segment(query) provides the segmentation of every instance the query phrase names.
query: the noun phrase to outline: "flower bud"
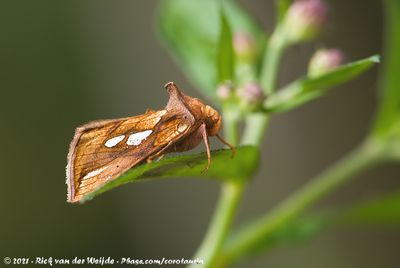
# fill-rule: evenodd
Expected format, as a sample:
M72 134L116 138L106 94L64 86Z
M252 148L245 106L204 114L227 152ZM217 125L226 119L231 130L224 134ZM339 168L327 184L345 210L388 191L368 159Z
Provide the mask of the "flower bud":
M328 9L325 3L320 0L297 0L288 9L284 23L284 29L290 42L295 42L308 41L314 38L318 35L322 28L327 22L327 17Z
M219 85L216 92L219 99L223 100L223 101L228 99L231 97L232 97L233 88L233 84L231 81L227 81Z
M251 82L238 89L237 94L237 95L240 99L240 100L247 108L251 108L251 110L253 110L257 108L261 105L265 98L265 96L264 92L261 87L257 84L253 82Z
M233 46L236 57L240 60L245 61L252 61L256 55L256 44L254 38L246 32L241 31L239 32L235 32L233 38Z
M338 49L318 49L311 58L308 68L308 75L311 77L315 77L323 74L343 64L344 58L342 51Z

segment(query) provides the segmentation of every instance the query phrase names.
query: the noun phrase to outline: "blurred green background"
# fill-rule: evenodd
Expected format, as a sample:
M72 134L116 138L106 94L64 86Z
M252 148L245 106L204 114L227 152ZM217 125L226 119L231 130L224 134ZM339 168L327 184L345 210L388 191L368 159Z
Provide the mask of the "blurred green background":
M202 97L185 78L156 36L154 18L158 1L121 1L3 1L0 10L0 44L1 132L2 147L0 156L2 185L1 194L0 257L71 257L102 256L144 258L190 258L201 241L214 207L219 188L216 182L189 180L157 180L147 183L129 184L109 192L83 205L66 204L65 166L68 147L76 126L95 119L124 117L142 113L149 107L156 109L163 107L168 97L162 87L166 81L174 81L190 95ZM285 114L274 117L265 144L261 170L248 189L238 217L237 224L264 212L359 143L367 131L376 103L376 90L378 67L366 74L334 91L327 97ZM400 262L399 250L400 232L394 228L355 227L326 232L307 243L278 249L255 259L240 263L238 267L397 267ZM285 56L279 81L282 85L305 73L308 59L317 46L340 47L350 62L382 51L382 9L380 1L329 1L331 23L317 45L295 46ZM386 165L365 174L329 198L324 200L325 204L343 204L351 200L371 197L400 186L400 167ZM273 1L239 1L267 31L273 30L274 14Z

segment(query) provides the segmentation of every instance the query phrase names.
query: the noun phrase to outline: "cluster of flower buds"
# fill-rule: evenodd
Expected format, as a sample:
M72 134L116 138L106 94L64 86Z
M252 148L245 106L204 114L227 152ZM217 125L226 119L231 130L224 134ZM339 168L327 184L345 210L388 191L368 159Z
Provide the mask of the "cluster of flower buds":
M233 48L237 62L236 69L236 76L246 79L239 79L240 86L234 84L230 81L222 83L217 90L217 95L222 102L233 101L239 103L243 110L248 111L256 111L261 108L266 96L261 86L255 82L257 78L248 74L246 71L254 72L254 69L245 69L250 65L254 64L254 60L257 56L257 44L253 37L248 33L241 31L233 33ZM292 5L288 8L286 15L276 33L278 40L285 42L284 46L296 43L309 41L315 38L320 33L327 22L327 17L328 9L323 0L295 0ZM343 63L343 53L338 49L318 49L309 61L308 72L309 77L315 77L330 71Z
M261 87L261 86L254 82L247 83L242 86L235 88L232 82L228 81L220 85L217 89L217 95L222 101L235 100L241 105L244 109L254 111L260 108L262 104L266 97L264 92Z

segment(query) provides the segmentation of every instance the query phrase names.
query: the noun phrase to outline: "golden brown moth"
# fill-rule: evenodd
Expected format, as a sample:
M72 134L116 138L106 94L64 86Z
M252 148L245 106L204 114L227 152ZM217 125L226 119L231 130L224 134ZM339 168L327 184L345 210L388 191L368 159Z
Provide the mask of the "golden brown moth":
M66 180L68 196L67 201L71 203L79 202L85 194L89 193L108 182L115 179L131 168L145 161L150 162L154 159L167 153L187 151L195 147L203 140L206 148L208 163L205 170L209 168L211 161L208 136L215 136L223 143L229 146L234 154L234 148L219 135L222 119L217 111L196 98L189 97L179 90L173 82L169 82L165 86L169 94L169 100L165 109L157 111L147 110L145 114L126 118L94 121L77 128L69 149L66 171Z

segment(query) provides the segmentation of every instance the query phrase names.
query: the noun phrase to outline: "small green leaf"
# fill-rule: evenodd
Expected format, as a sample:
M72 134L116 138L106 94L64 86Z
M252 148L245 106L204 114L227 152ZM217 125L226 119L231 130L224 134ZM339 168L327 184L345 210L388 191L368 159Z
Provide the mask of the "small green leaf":
M365 59L343 65L326 73L316 77L310 78L304 78L293 82L269 97L265 102L264 107L267 112L281 112L289 110L299 106L303 104L326 94L328 89L346 82L356 77L372 67L375 63L379 62L379 57L375 55Z
M157 23L160 35L162 40L190 80L195 85L208 97L212 99L216 99L216 88L219 82L218 73L216 66L216 62L220 29L220 6L218 1L212 0L164 0L160 2L157 19ZM265 42L264 33L247 13L232 1L224 1L224 10L227 20L230 22L231 32L244 31L254 37L258 50L262 49Z
M320 233L325 230L331 225L331 221L332 215L328 213L319 213L300 217L284 225L280 228L276 230L263 240L260 240L259 243L252 248L252 254L256 254L261 253L267 249L279 246L292 245L295 243L301 243L313 238Z
M337 226L361 225L380 226L387 226L400 227L400 190L392 193L366 201L363 201L352 205L348 208L340 208L323 212L318 212L311 215L303 216L285 225L273 233L266 242L270 246L280 244L292 243L297 241L301 242L312 237L329 228Z
M224 81L233 80L234 72L234 58L233 49L232 34L230 26L228 21L224 13L223 7L221 5L220 19L220 23L221 27L220 32L217 55L217 67L218 73L219 83L223 83Z
M260 239L257 244L253 245L251 252L256 254L270 248L304 242L329 229L340 226L366 225L373 226L383 226L400 227L400 190L388 195L371 200L361 202L354 204L347 208L339 208L326 210L307 215L300 216L283 225L270 234L264 239ZM230 238L235 239L236 232ZM229 249L229 240L227 246Z
M360 202L349 207L351 208L342 208L321 212L317 212L313 214L300 217L284 225L269 236L264 241L260 241L258 248L263 249L279 245L291 244L295 242L301 242L314 237L321 232L332 227L354 225L385 226L400 227L400 190L393 193L367 201Z
M296 218L283 225L279 228L275 230L263 239L259 239L256 244L252 245L251 253L256 254L265 250L273 247L303 242L313 238L317 235L324 231L335 227L342 226L366 225L373 226L383 226L400 227L400 191L399 191L371 200L359 202L348 207L331 209L315 212L309 215L303 215ZM232 235L226 246L229 250L229 243L236 239L240 231ZM247 226L253 226L250 222ZM247 228L245 226L242 230Z
M293 0L276 0L277 18L277 23L279 24L283 19L284 18L287 11L292 1Z
M208 95L214 96L214 88L217 83L217 76L215 68L216 44L218 37L219 26L218 13L218 5L213 1L164 0L160 2L160 6L158 14L158 28L163 41L188 77L191 79L193 84L196 85Z
M289 245L296 243L301 243L313 238L325 230L340 226L368 225L371 226L383 226L400 227L400 191L371 200L360 202L349 207L332 209L301 216L283 225L264 239L260 239L257 244L252 247L252 253L256 254L270 248L278 246ZM235 239L235 233L231 238Z
M386 16L385 39L384 61L383 70L380 76L380 86L381 92L379 108L372 132L374 137L384 137L391 136L400 141L400 74L399 76L400 65L400 2L387 0L385 3Z
M398 191L379 198L375 198L374 200L365 201L359 204L353 206L349 209L346 209L342 214L340 218L340 224L373 224L399 226L400 228L400 191Z
M116 179L102 186L95 191L82 197L82 203L98 195L114 188L120 185L130 182L134 182L145 179L154 178L165 178L176 177L183 178L194 177L209 178L221 180L243 180L250 177L256 171L259 161L259 153L257 147L248 146L238 147L235 157L231 158L231 150L221 150L213 151L211 155L211 166L207 172L202 172L207 164L207 157L205 153L193 155L183 155L171 157L166 157L158 161L149 164L145 163L135 167L125 173Z

